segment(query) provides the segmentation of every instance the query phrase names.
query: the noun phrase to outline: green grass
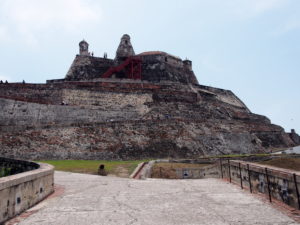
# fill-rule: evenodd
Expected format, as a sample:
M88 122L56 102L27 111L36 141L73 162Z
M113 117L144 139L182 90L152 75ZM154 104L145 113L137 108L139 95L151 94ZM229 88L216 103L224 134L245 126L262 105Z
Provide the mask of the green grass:
M2 177L9 176L11 171L11 168L0 168L0 179Z
M296 158L280 157L281 158L276 158L266 161L260 162L260 164L273 166L282 168L286 169L297 170L295 171L300 171L300 158Z
M205 158L232 158L247 157L251 156L262 157L269 156L270 154L265 153L262 153L258 154L239 154L223 155L218 155L214 156L202 157Z
M78 173L97 174L98 168L100 164L106 165L105 166L105 170L109 173L107 174L112 174L118 176L119 176L121 172L119 171L123 171L123 177L125 172L126 172L128 177L131 174L138 164L145 161L149 161L150 160L145 160L123 161L115 161L95 160L48 160L44 161L39 161L41 162L50 164L54 166L55 170L62 171L73 172Z

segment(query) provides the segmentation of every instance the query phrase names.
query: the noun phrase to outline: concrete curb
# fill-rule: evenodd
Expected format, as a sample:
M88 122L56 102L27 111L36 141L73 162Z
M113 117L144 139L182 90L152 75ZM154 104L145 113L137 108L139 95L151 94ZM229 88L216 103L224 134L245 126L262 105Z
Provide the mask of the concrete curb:
M144 166L145 166L146 162L141 162L143 163L139 163L138 165L129 177L129 178L133 179L137 179L138 174L140 173Z
M169 160L165 160L159 159L157 160L153 160L149 162L141 169L140 174L140 178L138 179L146 179L151 177L152 170L152 166L153 167L155 163L164 162L169 162Z

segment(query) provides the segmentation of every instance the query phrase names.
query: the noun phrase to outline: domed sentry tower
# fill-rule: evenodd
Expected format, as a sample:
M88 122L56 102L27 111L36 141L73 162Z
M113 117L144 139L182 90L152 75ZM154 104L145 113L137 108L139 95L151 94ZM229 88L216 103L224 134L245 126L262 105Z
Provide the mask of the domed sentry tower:
M128 34L124 34L121 39L121 41L116 52L116 56L115 60L119 62L121 62L125 60L127 58L135 55L135 53L130 40L130 36Z
M88 48L89 48L89 44L84 40L82 40L79 44L79 54L82 55L90 55Z

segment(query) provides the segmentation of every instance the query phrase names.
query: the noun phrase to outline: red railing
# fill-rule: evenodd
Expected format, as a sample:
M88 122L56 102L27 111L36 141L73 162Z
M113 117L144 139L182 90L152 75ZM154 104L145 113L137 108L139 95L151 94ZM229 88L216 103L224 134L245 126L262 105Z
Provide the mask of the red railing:
M126 76L125 78L132 79L140 79L142 78L141 74L142 70L142 61L140 57L132 56L134 57L128 57L124 62L117 66L109 68L101 77L102 78L109 78L114 74L122 71L122 70L124 71Z

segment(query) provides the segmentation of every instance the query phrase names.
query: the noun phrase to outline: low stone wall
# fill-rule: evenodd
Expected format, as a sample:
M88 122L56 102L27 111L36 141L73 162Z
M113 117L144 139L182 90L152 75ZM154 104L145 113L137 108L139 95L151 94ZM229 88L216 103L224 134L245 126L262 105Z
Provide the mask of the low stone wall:
M221 178L219 166L216 162L206 160L202 160L198 159L200 160L155 160L151 161L145 165L139 173L140 173L139 179L143 179L150 178L152 173L152 167L153 167L155 163L179 163L200 164L212 164L199 168L195 166L195 168L176 168L176 179L192 179L213 178Z
M193 179L212 178L220 178L220 171L218 167L215 165L214 164L200 168L177 168L176 170L176 174L178 179Z
M295 171L268 166L258 164L235 160L225 161L221 162L222 172L222 176L229 179L232 182L239 184L242 188L247 187L252 193L265 193L270 200L275 199L283 202L290 206L296 208L300 208L299 197L300 173Z
M177 179L194 179L213 178L220 178L221 176L219 167L215 160L207 159L195 159L175 160L174 159L169 161L172 163L180 163L199 164L211 164L206 166L198 168L199 167L191 168L176 168L176 171Z
M54 191L54 167L47 164L26 162L18 160L0 158L1 165L6 165L13 169L20 171L25 171L31 168L32 170L26 172L22 172L17 174L0 178L0 224L4 223L7 220L17 215L31 207L45 198Z

